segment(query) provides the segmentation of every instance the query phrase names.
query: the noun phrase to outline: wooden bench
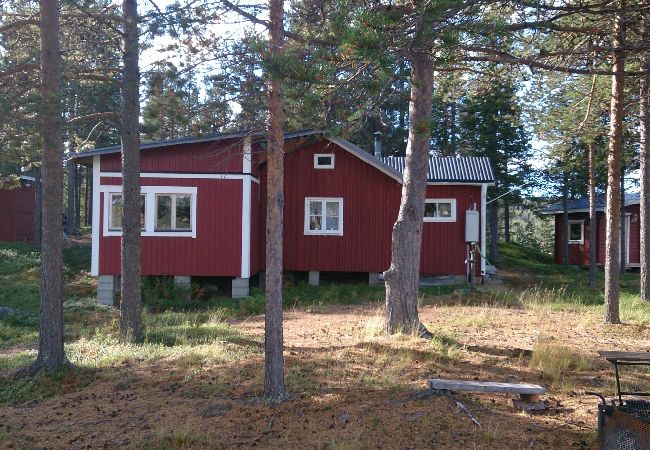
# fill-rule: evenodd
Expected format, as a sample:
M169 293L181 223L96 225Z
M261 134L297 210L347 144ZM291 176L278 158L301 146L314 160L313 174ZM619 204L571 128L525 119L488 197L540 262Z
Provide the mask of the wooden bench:
M455 391L498 393L518 394L520 399L513 399L512 403L517 409L532 410L541 410L545 409L544 403L539 397L547 391L544 387L538 385L523 383L482 382L480 381L456 380L436 379L428 379L429 388L436 390Z

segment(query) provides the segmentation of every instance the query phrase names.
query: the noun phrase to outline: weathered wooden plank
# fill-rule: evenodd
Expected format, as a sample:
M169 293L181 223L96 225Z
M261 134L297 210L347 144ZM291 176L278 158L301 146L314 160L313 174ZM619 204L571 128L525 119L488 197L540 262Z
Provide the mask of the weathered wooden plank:
M600 356L611 362L646 362L650 363L650 352L636 352L614 351L603 351L601 350L597 352L601 355Z
M503 393L530 395L540 395L546 392L545 388L538 385L523 383L480 382L480 381L455 380L437 379L429 379L429 385L432 389L458 391L482 392Z

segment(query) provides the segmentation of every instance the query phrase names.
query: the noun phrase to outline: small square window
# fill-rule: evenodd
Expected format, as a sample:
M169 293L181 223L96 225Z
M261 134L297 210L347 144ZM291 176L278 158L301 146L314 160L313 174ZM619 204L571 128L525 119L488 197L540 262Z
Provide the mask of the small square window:
M320 235L343 235L343 230L342 216L343 202L343 198L305 198L305 234Z
M569 221L569 243L574 244L582 244L584 241L583 233L584 231L584 221Z
M334 154L314 154L314 168L319 169L334 169L335 158Z
M156 231L192 231L192 194L156 194Z
M456 222L456 199L425 199L424 218L424 222Z

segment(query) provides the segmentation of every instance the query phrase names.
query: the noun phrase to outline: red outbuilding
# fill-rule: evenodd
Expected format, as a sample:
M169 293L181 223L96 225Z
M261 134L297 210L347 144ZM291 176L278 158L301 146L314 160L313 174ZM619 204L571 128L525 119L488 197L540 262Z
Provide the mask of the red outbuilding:
M142 275L173 275L178 283L188 283L193 276L232 277L232 296L248 296L250 278L264 270L266 191L265 137L261 131L247 131L141 144L142 224ZM404 158L374 155L345 140L311 130L285 134L284 270L308 272L310 283L318 283L320 272L364 272L369 274L369 282L376 282L390 264L391 232L399 209ZM495 182L488 158L430 158L420 266L422 275L450 275L466 277L468 269L468 242L473 242L485 251L485 203L487 187ZM110 303L120 274L121 197L120 146L88 150L75 156L78 162L93 166L92 275L100 277L98 293L100 300ZM477 274L485 271L485 263L476 261Z
M590 233L589 204L588 199L571 200L568 205L569 248L568 255L568 263L572 265L589 266L590 240ZM640 267L640 198L638 193L626 194L625 205L625 231L626 244L624 250L624 255L621 262L629 268ZM604 199L598 199L596 203L596 254L597 264L603 265L605 261L606 221ZM542 213L555 216L555 262L561 265L563 261L563 238L564 234L562 205L558 204L545 209Z
M26 176L21 176L19 184L15 186L9 186L4 188L0 187L0 203L3 207L3 212L0 216L0 241L35 243L36 180L32 177Z

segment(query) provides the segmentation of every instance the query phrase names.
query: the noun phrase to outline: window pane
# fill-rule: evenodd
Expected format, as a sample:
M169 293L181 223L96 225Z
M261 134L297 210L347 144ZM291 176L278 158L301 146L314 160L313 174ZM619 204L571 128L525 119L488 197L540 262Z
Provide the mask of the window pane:
M321 230L321 226L322 218L321 216L310 216L310 220L309 229L313 231Z
M328 166L332 165L332 157L330 156L321 156L317 157L317 165L320 166Z
M112 194L110 197L111 202L110 217L109 224L109 228L114 229L118 229L122 228L122 212L123 206L122 199L122 195L118 194Z
M318 201L311 201L310 204L310 215L314 216L318 215L319 217L322 213L322 202Z
M326 230L334 231L339 230L339 202L326 202Z
M437 217L437 207L436 203L425 203L425 208L424 217Z
M571 224L570 225L570 235L569 239L573 241L578 241L582 240L582 225L578 223L573 223Z
M171 229L172 212L171 209L172 204L172 200L170 195L156 195L156 217L157 215L156 224L156 229Z
M439 217L451 217L451 203L438 203L438 213Z
M141 194L140 198L141 202L141 229L145 230L145 210L146 196L142 194Z
M176 195L176 229L191 229L191 195Z

